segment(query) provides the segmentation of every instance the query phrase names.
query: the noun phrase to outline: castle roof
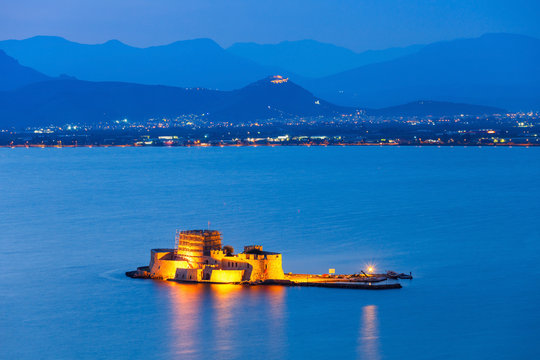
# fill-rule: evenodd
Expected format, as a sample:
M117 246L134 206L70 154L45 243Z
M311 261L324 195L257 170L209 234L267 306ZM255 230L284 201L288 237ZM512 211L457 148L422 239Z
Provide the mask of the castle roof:
M243 252L245 254L249 254L266 255L277 255L280 253L265 251L257 249L251 249Z

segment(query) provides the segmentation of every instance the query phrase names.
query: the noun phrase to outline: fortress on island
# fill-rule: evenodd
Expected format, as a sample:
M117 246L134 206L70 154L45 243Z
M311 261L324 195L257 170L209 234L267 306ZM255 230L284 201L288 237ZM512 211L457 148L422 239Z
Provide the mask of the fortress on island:
M245 246L243 252L235 255L232 248L228 246L222 247L222 240L220 232L215 230L189 230L185 231L177 231L175 239L175 249L151 249L150 266L138 268L133 277L147 277L155 279L169 280L170 279L188 282L231 283L240 283L245 282L252 283L270 280L281 280L285 278L282 266L282 255L274 252L263 251L262 246L258 245Z
M133 278L145 278L193 283L235 284L258 285L309 286L356 289L397 289L402 287L398 282L380 284L387 279L386 275L379 274L360 274L342 275L328 274L300 274L284 273L282 266L282 257L280 253L264 251L262 245L254 245L244 246L243 252L236 254L231 246L222 246L221 232L214 230L185 230L176 232L174 249L151 249L150 265L137 268L135 271L127 271L126 275Z

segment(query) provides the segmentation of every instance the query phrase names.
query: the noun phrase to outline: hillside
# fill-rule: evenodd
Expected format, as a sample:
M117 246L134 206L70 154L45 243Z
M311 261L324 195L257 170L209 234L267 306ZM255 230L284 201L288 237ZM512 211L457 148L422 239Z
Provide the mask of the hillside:
M345 105L376 108L423 99L454 102L483 104L517 110L540 109L540 68L538 61L540 57L540 40L526 36L503 34L491 34L473 39L463 39L437 43L426 46L416 53L393 60L364 66L348 71L315 80L302 79L299 83L316 94L333 102Z
M309 92L297 85L280 77L269 77L235 91L220 91L194 88L190 89L174 87L115 82L91 82L71 79L40 82L8 92L0 92L0 125L4 128L13 126L20 127L54 124L79 123L94 124L102 122L126 118L130 120L146 120L150 118L172 118L186 114L207 114L212 120L233 122L262 120L279 117L331 115L342 113L351 113L352 109L337 106L316 98Z
M423 45L416 45L400 48L394 48L357 53L349 49L330 44L318 42L313 40L303 40L299 41L286 41L275 44L237 43L228 48L227 51L266 66L281 68L298 75L306 77L322 77L348 70L364 65L393 59L419 51Z
M246 121L254 119L287 118L297 116L328 116L353 112L352 108L343 107L337 106L315 97L309 92L286 78L279 76L271 76L251 84L241 89L232 92L231 96L226 105L216 110L211 116L216 119L223 120L235 119L237 121Z
M31 68L20 65L18 61L9 56L0 49L0 91L5 90L11 90L36 82L48 80L51 78Z
M51 76L67 74L82 80L95 81L113 81L188 87L201 87L221 89L235 89L276 72L278 69L266 67L228 52L210 39L198 39L175 42L167 45L142 48L133 47L116 40L112 40L102 44L88 45L69 41L60 37L38 36L29 39L0 41L0 48L23 64Z
M367 115L383 116L423 117L428 116L440 117L447 116L472 115L480 115L503 114L507 111L503 109L494 107L470 104L420 100L406 104L378 109L367 110Z
M250 43L235 44L226 50L210 39L179 41L168 45L138 48L114 40L94 45L79 44L57 37L36 37L24 40L0 41L0 48L23 64L49 76L69 75L88 81L109 81L229 90L237 89L272 74L281 73L319 97L340 105L364 108L379 108L426 99L446 102L480 104L514 110L540 110L540 67L537 60L540 56L540 39L525 36L506 34L490 34L477 38L440 42L428 45L356 53L348 49L311 40L293 41L262 45ZM3 88L11 89L10 81L6 81ZM324 74L329 76L312 78ZM33 82L25 79L24 84Z

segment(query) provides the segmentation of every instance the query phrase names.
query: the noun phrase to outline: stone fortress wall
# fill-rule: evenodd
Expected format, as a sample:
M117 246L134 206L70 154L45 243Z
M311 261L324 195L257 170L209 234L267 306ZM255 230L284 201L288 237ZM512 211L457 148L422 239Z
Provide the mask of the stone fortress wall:
M150 263L149 265L150 275L152 278L165 280L172 279L175 277L178 268L185 268L189 267L188 262L180 259L176 259L174 255L174 249L152 249L151 252Z
M240 269L244 270L243 281L248 281L252 282L256 281L284 279L284 275L282 267L282 254L262 251L262 246L257 246L257 248L254 252L253 246L246 246L243 253L232 256L225 256L222 251L213 251L211 254L212 259L216 260L220 260L220 265L223 270L231 270Z
M281 280L285 278L282 266L282 255L278 253L263 251L262 246L254 245L244 247L244 252L234 255L228 254L221 249L221 234L214 230L192 230L188 231L177 232L176 245L175 249L152 249L149 269L150 277L164 280L173 279L182 281L224 283L255 282L269 280Z

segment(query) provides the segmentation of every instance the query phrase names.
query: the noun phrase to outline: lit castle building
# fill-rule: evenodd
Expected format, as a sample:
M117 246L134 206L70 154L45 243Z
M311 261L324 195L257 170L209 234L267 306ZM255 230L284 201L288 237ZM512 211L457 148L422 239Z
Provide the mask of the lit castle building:
M159 279L174 279L179 281L225 283L255 282L269 280L281 280L285 278L282 266L282 256L278 253L263 251L262 246L257 245L245 246L243 252L235 255L232 248L227 246L222 248L220 231L212 230L190 230L176 232L175 249L151 249L150 265L137 271L141 277L149 277Z

